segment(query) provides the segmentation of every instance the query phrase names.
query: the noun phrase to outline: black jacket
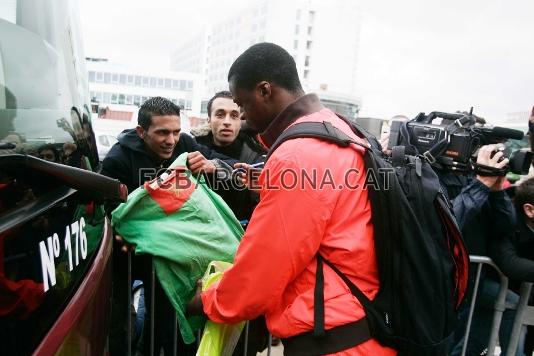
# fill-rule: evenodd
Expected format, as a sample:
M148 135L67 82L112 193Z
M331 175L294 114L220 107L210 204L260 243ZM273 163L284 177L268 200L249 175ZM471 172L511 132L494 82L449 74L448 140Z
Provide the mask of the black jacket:
M493 192L482 183L473 177L460 176L452 173L438 172L440 181L452 203L454 212L468 250L469 254L487 256L488 254L488 243L493 239L503 236L509 235L515 228L515 210L511 200L505 191Z
M511 234L502 236L492 241L490 245L490 251L489 255L500 268L505 275L516 282L534 282L534 231L522 221L519 221L514 232Z
M224 147L216 146L214 142L212 133L208 126L205 126L191 130L197 141L219 153L227 155L241 162L252 164L265 161L266 150L255 141L251 134L242 130L236 139L230 146ZM255 207L259 201L259 195L255 192L250 191L247 189L216 189L215 191L222 197L232 210L236 216L238 220L249 220Z
M146 149L144 141L139 137L134 129L129 129L124 131L118 136L118 141L110 150L104 159L102 165L101 174L118 179L128 187L128 191L131 192L147 181L152 179L166 168L181 154L185 152L190 152L199 151L208 159L214 160L215 165L222 168L223 162L232 167L237 161L216 152L205 146L198 144L195 139L185 133L181 133L179 140L170 159L168 159L158 164Z
M515 226L515 210L511 200L504 191L494 192L474 177L459 175L449 172L437 171L442 186L451 200L455 215L469 254L474 255L489 256L491 243L500 237L509 235ZM467 300L471 300L476 274L476 268L470 268L469 275L469 296ZM481 280L488 278L498 281L498 277L492 268L483 268L481 276Z

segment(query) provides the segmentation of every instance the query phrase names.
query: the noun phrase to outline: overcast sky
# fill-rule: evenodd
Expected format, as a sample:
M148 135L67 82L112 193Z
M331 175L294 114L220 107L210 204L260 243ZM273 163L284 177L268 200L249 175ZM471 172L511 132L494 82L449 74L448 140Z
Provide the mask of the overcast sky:
M509 112L529 111L534 104L534 0L450 0L446 1L426 0L362 0L363 21L359 55L359 90L356 94L362 98L361 116L386 117L402 114L412 117L419 112L467 110L473 105L477 113L494 122L504 120ZM104 57L118 62L150 64L168 69L169 53L181 42L211 21L220 20L233 8L244 5L247 1L229 0L151 0L80 0L86 55ZM336 33L333 23L332 38L343 46L343 34Z

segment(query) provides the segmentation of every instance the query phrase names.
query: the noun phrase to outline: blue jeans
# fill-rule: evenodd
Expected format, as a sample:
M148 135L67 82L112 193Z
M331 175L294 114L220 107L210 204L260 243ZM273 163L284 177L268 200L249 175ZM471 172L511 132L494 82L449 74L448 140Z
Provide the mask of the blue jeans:
M493 319L495 301L498 295L500 284L489 278L485 278L481 282L473 316L466 353L469 356L477 356L481 354L488 345ZM499 332L499 344L501 348L501 354L504 355L507 349L515 316L515 310L506 309L503 314ZM457 341L454 345L450 355L455 356L460 356L464 342L465 330L469 313L469 306L466 306L460 313L460 318L459 327L457 331ZM524 356L523 348L526 329L525 327L521 334L516 353L517 356ZM519 296L508 289L506 296L506 302L511 303L517 303L519 300Z

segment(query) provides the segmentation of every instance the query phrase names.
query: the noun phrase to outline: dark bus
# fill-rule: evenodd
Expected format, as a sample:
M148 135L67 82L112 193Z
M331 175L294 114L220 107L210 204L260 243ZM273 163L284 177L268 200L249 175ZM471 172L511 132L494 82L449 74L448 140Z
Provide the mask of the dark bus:
M0 355L53 354L101 354L105 352L111 293L111 228L103 209L105 201L123 199L127 193L119 183L97 174L99 162L91 120L89 97L76 1L62 0L9 0L0 2Z

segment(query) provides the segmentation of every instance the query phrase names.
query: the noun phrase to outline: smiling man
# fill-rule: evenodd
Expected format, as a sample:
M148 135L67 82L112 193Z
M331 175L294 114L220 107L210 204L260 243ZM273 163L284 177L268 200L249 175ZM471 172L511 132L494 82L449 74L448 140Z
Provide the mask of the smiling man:
M236 161L219 154L205 146L199 144L190 136L181 132L180 117L180 108L167 99L160 97L152 97L139 108L137 128L123 131L118 137L118 141L111 149L103 161L102 174L118 179L128 187L129 193L162 172L182 153L188 152L188 166L193 173L214 173L217 168L229 165L233 166ZM110 355L123 355L126 348L126 318L131 309L126 302L131 287L127 287L127 255L119 251L125 246L115 242L113 253L113 284L112 321L110 333ZM155 287L155 345L156 355L162 347L166 354L171 352L173 344L173 308L164 293L160 283L156 280ZM132 264L132 274L134 279L144 280L145 286L150 286L150 260L145 257L135 255ZM185 355L191 355L195 353L194 347L188 347L182 343L178 343L179 353ZM150 305L150 291L145 291L147 310ZM146 348L149 344L147 338L142 345Z
M166 168L182 153L188 152L188 165L193 173L213 173L218 167L224 167L222 161L226 161L231 166L236 161L230 160L228 156L221 155L205 146L199 144L190 136L181 132L180 117L180 108L169 100L161 97L153 97L145 102L139 109L138 118L138 124L136 128L123 131L118 137L118 141L112 148L103 161L103 167L102 174L118 179L128 187L130 193L147 180L154 178L156 173Z

